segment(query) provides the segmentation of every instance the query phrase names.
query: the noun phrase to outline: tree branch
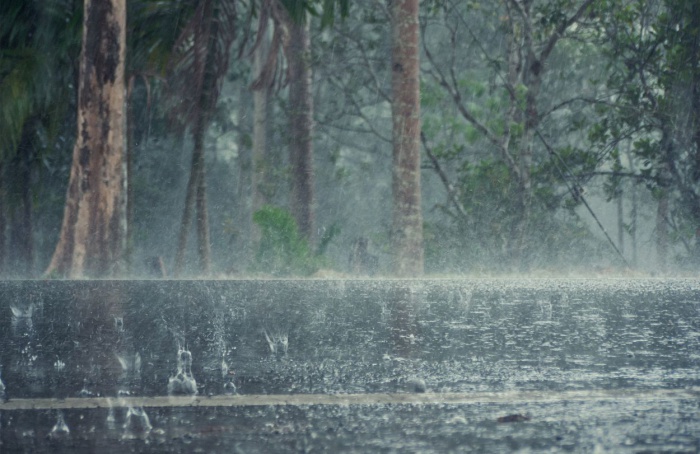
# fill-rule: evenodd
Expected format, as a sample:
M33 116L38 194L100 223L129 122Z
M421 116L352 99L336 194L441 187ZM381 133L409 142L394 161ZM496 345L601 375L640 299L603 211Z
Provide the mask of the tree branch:
M423 38L423 46L426 57L433 67L434 71L428 71L428 74L436 80L436 82L446 90L452 98L460 114L491 142L491 143L497 147L506 163L517 178L520 178L520 170L514 158L499 139L492 131L479 121L476 118L466 107L463 103L461 95L455 86L451 85L444 74L436 63L432 54L429 50ZM454 83L456 83L455 76L452 68L451 75ZM422 27L423 31L422 35L425 36L425 27Z
M459 200L456 194L456 188L450 183L447 175L432 151L431 147L428 145L427 140L423 132L421 132L421 140L428 156L435 170L446 189L448 198L453 204L461 216L466 219L467 215L466 210Z

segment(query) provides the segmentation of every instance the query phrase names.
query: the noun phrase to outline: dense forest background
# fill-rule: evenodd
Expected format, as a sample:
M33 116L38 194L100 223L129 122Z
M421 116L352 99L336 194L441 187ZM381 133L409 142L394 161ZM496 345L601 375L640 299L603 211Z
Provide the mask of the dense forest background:
M425 273L433 274L480 274L522 272L599 272L630 269L658 273L696 270L700 257L700 4L695 0L424 0L420 2L420 198ZM120 275L142 277L176 276L308 275L332 273L391 276L394 247L392 164L392 73L398 64L392 58L392 0L323 1L241 0L130 0L126 2L124 105L125 240ZM0 7L0 277L36 277L45 275L59 240L77 131L79 69L86 0L4 0Z

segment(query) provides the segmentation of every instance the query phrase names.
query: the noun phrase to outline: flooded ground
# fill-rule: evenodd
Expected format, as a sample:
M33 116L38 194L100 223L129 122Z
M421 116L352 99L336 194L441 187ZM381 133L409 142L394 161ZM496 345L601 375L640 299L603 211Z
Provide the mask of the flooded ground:
M0 448L13 451L65 452L260 452L317 450L411 452L532 450L536 451L695 452L700 448L700 285L692 280L570 280L483 280L193 281L19 281L0 283L0 357L6 403L0 405Z

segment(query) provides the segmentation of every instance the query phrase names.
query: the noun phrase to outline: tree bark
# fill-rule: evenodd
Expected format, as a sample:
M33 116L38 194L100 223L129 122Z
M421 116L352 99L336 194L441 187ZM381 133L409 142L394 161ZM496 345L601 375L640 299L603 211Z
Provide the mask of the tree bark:
M391 4L392 38L392 114L393 160L392 177L393 211L392 239L394 254L393 272L398 276L405 277L422 275L424 268L423 234L421 202L420 147L420 97L419 74L419 0L393 0Z
M123 164L124 142L124 102L125 90L124 77L126 6L126 0L84 0L83 34L78 95L77 133L60 237L46 273L74 278L84 276L99 277L114 276L120 271L125 239L124 172Z
M313 244L314 238L315 211L314 206L315 202L312 135L313 131L313 112L311 54L309 27L309 20L302 23L292 23L290 27L289 64L289 118L290 140L291 188L291 211L298 225L300 233Z

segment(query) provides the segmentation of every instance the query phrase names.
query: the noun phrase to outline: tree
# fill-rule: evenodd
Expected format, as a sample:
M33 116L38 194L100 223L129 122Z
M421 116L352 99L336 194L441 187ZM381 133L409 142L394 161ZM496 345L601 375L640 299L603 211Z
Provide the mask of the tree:
M124 64L125 58L126 4L125 0L85 0L84 9L82 46L79 72L77 133L60 237L46 274L73 277L90 276L99 277L115 275L119 270L124 248L125 231L124 168L123 156L124 144Z
M394 273L399 276L417 276L423 274L423 221L421 207L420 142L420 130L419 41L418 0L393 0L391 4L392 50L392 110L393 164L392 181L393 203L393 220L392 235L394 258Z
M615 160L621 147L630 148L629 172L614 174L611 179L631 178L645 183L656 201L656 243L658 266L664 271L672 240L682 245L690 261L697 263L700 259L700 163L700 4L691 0L648 0L637 2L617 1L601 2L601 45L605 46L609 69L607 83L611 97L601 110L600 121L591 128L591 138L601 147L615 150L610 157Z
M312 95L311 44L309 32L309 18L301 18L303 20L289 23L290 33L288 54L289 74L289 124L290 146L291 184L291 210L302 235L313 244L314 237L314 178L313 155L313 99Z
M485 235L475 235L478 242L494 239L489 253L508 267L528 269L542 249L541 242L532 240L542 233L563 198L554 194L557 185L570 184L555 170L562 165L543 142L547 126L555 131L557 139L575 128L564 123L552 129L552 114L581 102L588 95L578 91L581 77L557 77L557 72L562 72L562 56L554 52L564 44L572 62L586 62L586 42L579 26L587 17L593 0L569 0L558 2L537 2L529 0L505 0L484 5L456 1L434 2L441 14L426 15L422 27L428 79L426 102L434 108L441 96L447 95L461 121L448 120L443 112L424 121L426 151L438 149L428 157L448 192L450 210L464 227L482 221ZM570 144L576 139L573 135L561 139L566 157L581 165L589 165L589 155ZM561 40L570 36L583 39L575 41ZM437 42L450 44L439 50ZM457 166L457 172L450 171L449 166Z
M211 250L207 210L206 179L204 152L205 135L218 100L219 91L221 82L228 69L229 55L236 29L236 17L235 0L203 0L198 3L190 21L186 23L175 46L171 77L171 96L177 96L176 113L184 124L190 126L194 144L192 159L175 259L174 274L178 276L183 270L186 247L192 215L196 208L196 225L198 245L199 267L203 273L209 273Z
M47 163L61 159L59 143L72 136L73 132L64 132L65 123L75 116L74 87L77 83L75 62L80 54L81 11L72 0L52 0L41 2L8 0L0 5L0 16L2 20L0 27L0 158L3 162L1 176L4 188L1 194L3 209L1 215L5 221L2 232L10 240L7 244L1 239L4 250L0 255L0 262L10 259L7 270L22 276L33 276L37 254L36 239L36 222L47 214L37 209L40 205L39 195L50 178L46 175L53 172Z

